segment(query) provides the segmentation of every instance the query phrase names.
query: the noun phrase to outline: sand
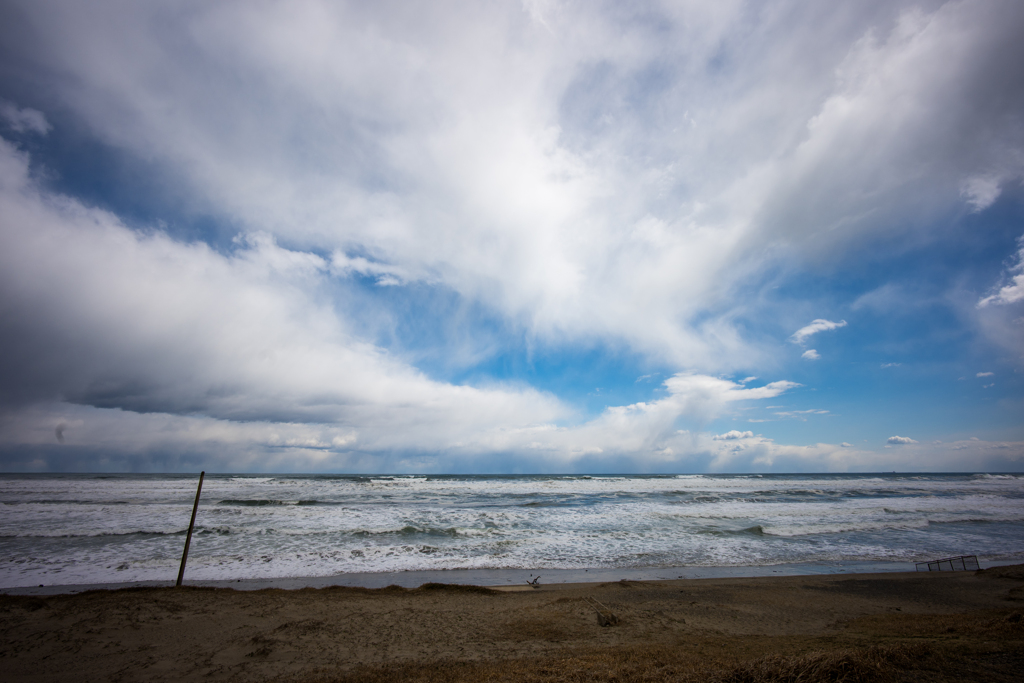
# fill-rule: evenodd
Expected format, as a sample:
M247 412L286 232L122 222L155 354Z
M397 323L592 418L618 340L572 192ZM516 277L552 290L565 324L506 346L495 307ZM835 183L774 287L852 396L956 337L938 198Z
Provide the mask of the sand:
M781 680L786 667L849 669L857 675L842 680L954 680L961 675L982 680L1024 680L1024 569L1024 565L972 572L859 574L549 585L492 589L432 584L413 590L340 588L243 591L206 588L140 588L51 596L0 596L0 666L3 681L101 681L610 680ZM614 614L615 625L600 626L599 611ZM830 680L828 670L800 680Z

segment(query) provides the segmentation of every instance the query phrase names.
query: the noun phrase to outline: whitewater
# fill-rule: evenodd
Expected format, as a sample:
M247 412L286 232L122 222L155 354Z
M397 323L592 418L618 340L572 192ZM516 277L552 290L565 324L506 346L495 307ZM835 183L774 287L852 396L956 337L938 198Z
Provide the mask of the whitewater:
M196 581L332 576L341 574L464 569L627 569L671 567L765 567L795 563L911 563L950 555L977 554L985 563L1024 561L1024 476L1015 474L891 474L532 476L480 476L206 475L186 575ZM198 480L197 475L22 475L0 475L0 587L121 583L174 580Z

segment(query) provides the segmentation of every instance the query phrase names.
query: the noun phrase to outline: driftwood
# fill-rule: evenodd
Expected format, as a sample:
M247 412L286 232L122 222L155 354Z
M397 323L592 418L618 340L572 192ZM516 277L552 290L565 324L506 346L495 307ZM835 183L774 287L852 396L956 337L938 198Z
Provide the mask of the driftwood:
M597 621L601 627L618 625L618 617L613 613L604 605L592 597L587 596L583 599L594 608L597 614Z
M185 542L184 548L176 583L176 587L180 587L182 584L190 543L193 532L203 481L206 472L202 470L199 480L193 508Z

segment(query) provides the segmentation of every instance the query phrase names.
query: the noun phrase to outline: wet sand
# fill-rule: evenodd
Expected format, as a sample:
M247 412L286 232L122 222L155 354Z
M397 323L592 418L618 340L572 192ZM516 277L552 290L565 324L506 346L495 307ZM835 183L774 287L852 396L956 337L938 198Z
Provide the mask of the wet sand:
M452 680L709 680L744 666L822 661L825 654L852 652L866 662L909 657L918 663L890 667L897 675L918 668L916 678L947 681L946 674L1004 681L1024 668L1024 565L973 572L857 574L570 584L484 588L431 584L412 590L397 587L374 590L344 587L322 589L237 591L223 588L143 588L49 596L0 596L0 667L5 681ZM615 625L601 626L598 611L613 614Z
M683 579L728 578L838 574L906 572L915 571L915 564L908 562L843 562L839 563L795 563L764 566L703 566L640 568L534 569L542 575L544 584L593 583L619 581L653 581ZM346 573L336 575L237 579L195 579L186 572L185 583L191 586L253 590L268 588L294 589L339 586L382 588L392 585L415 588L427 583L447 583L490 587L522 584L536 575L525 569L482 568L478 569L418 570L392 572ZM53 584L16 586L0 588L0 594L23 595L53 595L79 593L89 590L115 590L125 588L174 586L173 574L167 581L112 582L91 584ZM1000 566L989 561L984 566Z

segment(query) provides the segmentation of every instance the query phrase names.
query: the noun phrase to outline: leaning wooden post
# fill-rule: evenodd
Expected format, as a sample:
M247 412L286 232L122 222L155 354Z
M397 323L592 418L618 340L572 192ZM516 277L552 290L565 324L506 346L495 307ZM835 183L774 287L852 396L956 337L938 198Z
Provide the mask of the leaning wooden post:
M182 584L185 567L199 502L204 475L206 471L202 471L200 476L190 522L188 529L179 571L177 578L176 587L180 587Z

